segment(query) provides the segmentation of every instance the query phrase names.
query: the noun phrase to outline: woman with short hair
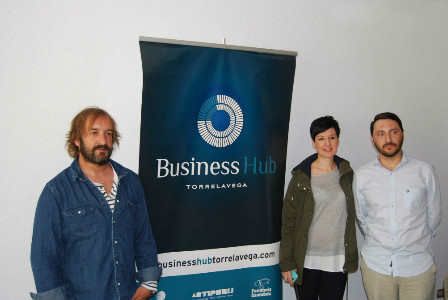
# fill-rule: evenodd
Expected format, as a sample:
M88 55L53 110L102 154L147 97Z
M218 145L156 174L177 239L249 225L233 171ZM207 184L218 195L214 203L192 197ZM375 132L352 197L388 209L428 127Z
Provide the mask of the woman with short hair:
M348 161L336 155L338 149L340 129L337 121L331 116L324 116L313 121L310 128L312 146L317 152L304 160L292 170L292 177L287 190L283 205L282 218L282 235L280 249L280 266L284 281L294 287L297 299L304 300L339 300L343 299L347 278L347 273L355 272L358 267L358 255L355 222L356 217L352 187L353 171Z

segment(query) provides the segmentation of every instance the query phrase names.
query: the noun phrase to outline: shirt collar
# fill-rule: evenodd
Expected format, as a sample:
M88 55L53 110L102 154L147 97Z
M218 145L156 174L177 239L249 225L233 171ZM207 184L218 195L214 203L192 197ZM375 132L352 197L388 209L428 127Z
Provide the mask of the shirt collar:
M404 152L403 151L402 159L401 161L394 170L394 171L400 168L404 165L409 161L408 157L406 156ZM375 161L375 165L380 166L378 167L384 168L381 163L379 159L379 155L378 154Z

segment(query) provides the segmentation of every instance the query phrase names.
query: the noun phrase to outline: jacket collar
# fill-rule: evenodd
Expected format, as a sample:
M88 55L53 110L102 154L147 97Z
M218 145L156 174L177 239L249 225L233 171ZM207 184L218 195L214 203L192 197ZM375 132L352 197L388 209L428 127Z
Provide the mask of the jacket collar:
M72 163L69 168L71 173L71 177L74 182L76 178L78 178L82 181L87 181L89 180L87 176L83 173L79 165L79 157L77 157ZM123 177L129 174L128 170L118 163L112 160L109 160L109 164L110 163L117 174L119 180Z
M319 154L315 153L308 157L304 160L291 171L294 172L300 170L305 173L308 177L311 177L311 164L317 159L318 155ZM341 162L345 161L344 159L336 155L334 156L334 160L339 170L339 166Z

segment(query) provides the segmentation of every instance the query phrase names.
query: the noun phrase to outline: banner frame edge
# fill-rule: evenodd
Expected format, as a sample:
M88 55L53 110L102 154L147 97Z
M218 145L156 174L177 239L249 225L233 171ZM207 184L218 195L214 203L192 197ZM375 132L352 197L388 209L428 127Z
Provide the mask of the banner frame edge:
M190 41L171 39L159 38L139 36L139 42L151 42L169 44L191 46L204 47L221 49L225 49L243 51L254 52L259 53L279 55L293 56L297 57L299 52L294 51L280 50L261 48L241 46L222 44L211 43Z

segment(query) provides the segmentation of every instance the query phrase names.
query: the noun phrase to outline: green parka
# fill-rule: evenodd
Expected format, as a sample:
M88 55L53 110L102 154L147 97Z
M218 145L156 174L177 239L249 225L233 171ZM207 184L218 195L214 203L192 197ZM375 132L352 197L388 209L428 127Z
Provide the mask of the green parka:
M283 204L282 215L282 227L280 249L280 267L282 272L290 271L296 268L299 277L296 283L301 285L303 274L303 269L308 242L308 236L309 230L314 214L314 200L311 188L311 165L317 158L317 154L313 154L293 169L292 174L293 176L290 181ZM345 263L343 267L344 272L352 273L358 270L358 253L356 237L356 228L355 223L356 217L353 193L352 190L352 181L354 172L350 166L349 162L335 155L334 160L340 172L340 176L339 183L346 197L347 217L344 239L345 249Z

